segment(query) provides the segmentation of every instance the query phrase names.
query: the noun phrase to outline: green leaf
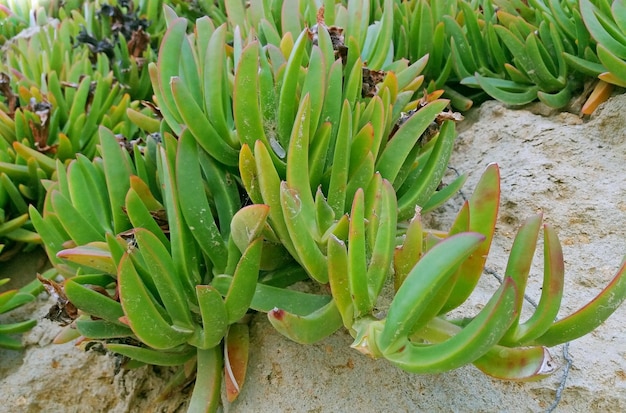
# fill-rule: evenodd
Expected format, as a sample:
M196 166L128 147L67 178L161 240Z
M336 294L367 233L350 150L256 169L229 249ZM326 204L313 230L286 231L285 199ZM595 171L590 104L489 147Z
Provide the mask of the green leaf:
M221 295L213 286L199 285L195 287L202 320L202 328L196 330L196 335L189 342L200 349L209 349L218 345L224 337L228 328L228 315L227 310Z
M469 231L478 232L484 236L484 240L478 249L461 265L460 270L461 275L452 288L449 299L439 314L443 314L461 305L469 296L475 287L483 271L484 264L488 254L495 229L498 211L500 192L500 179L499 170L496 164L491 164L483 174L469 201Z
M481 88L488 94L495 99L507 104L517 106L528 104L536 99L539 88L537 86L523 85L511 82L511 86L516 88L518 91L511 91L501 85L503 81L496 79L481 76L476 72L474 76Z
M296 254L294 257L300 262L310 276L317 281L321 283L328 283L328 276L327 259L321 251L314 236L311 232L311 217L305 216L299 192L294 189L288 187L286 182L282 182L280 188L280 198L284 220L292 243Z
M325 295L310 294L298 291L257 283L252 301L250 305L251 309L267 313L276 308L280 308L290 313L302 316L309 314L329 303L332 297ZM222 295L226 295L232 282L232 276L221 274L214 278L212 284Z
M215 129L203 111L192 96L190 91L180 77L172 77L171 82L172 96L181 113L182 123L186 125L194 136L196 140L208 154L223 164L229 166L236 166L238 163L238 150L230 146L219 133Z
M392 354L399 350L411 332L416 328L415 323L431 304L433 294L445 285L448 279L454 272L480 245L484 239L482 235L474 233L457 234L446 239L435 246L414 266L398 290L388 311L384 328L376 342L383 354Z
M242 254L254 240L262 236L266 223L267 218L269 214L269 209L268 205L256 204L244 207L236 213L231 222L231 238L237 246Z
M218 346L205 350L198 349L197 354L196 380L188 409L191 411L203 412L216 411L220 402L220 396L222 373L222 367L223 357L221 349Z
M176 366L184 364L192 358L196 352L194 348L190 346L185 346L182 351L160 351L148 348L134 346L125 344L113 343L107 343L104 347L108 350L122 355L134 360L148 364L164 366Z
M115 234L125 231L131 226L127 216L124 212L125 198L130 186L129 180L131 175L136 175L129 157L120 146L112 132L104 127L100 127L99 131L100 143L100 150L103 159L105 179L108 190L109 199L113 220L113 227Z
M348 277L350 293L353 302L354 310L354 317L359 318L369 314L373 308L370 299L367 272L366 241L365 242L364 190L358 189L353 200L350 215L350 226L348 242Z
M598 56L601 62L613 76L617 78L619 82L611 82L623 87L626 85L626 63L626 58L621 58L616 55L603 45L598 43L597 48Z
M416 206L424 206L435 192L445 174L452 151L456 135L454 121L445 121L441 127L436 143L419 175L418 181L413 184L409 189L409 191L398 199L398 219L403 220L409 218L414 212Z
M193 330L195 325L191 318L189 306L183 290L183 284L168 250L155 235L143 228L135 228L134 235L148 270L159 294L159 299L163 304L172 321L172 326L174 329L187 330Z
M116 266L108 249L101 247L97 245L88 244L81 246L62 250L57 253L57 257L78 264L82 267L90 268L108 274L116 274Z
M176 163L176 176L180 207L183 216L188 227L202 250L211 260L219 272L223 271L226 266L227 252L226 247L211 211L211 207L207 199L200 165L198 161L199 154L195 141L185 129L179 139Z
M79 319L75 321L76 328L81 335L89 339L101 339L124 338L133 336L132 330L126 326L119 323L114 323L104 320L83 319Z
M294 124L296 112L296 107L294 103L298 101L297 92L300 70L305 53L305 49L308 42L308 31L304 30L298 37L287 62L280 92L277 119L278 139L283 148L288 146L293 124Z
M228 320L229 324L236 322L243 317L249 308L254 295L256 284L258 278L262 248L264 239L258 238L251 243L243 254L235 270L232 283L225 298L225 304L228 316Z
M71 303L83 312L102 319L112 323L120 325L119 318L124 316L124 312L120 303L107 296L84 285L78 283L71 279L67 279L64 284L64 291Z
M350 329L354 321L355 315L354 305L352 300L348 267L348 255L346 249L345 243L333 235L331 235L328 240L327 251L328 249L329 275L329 282L333 298L342 317L343 323L346 328Z
M163 350L171 349L186 342L192 332L173 327L168 320L164 319L157 307L156 303L135 269L129 255L125 253L119 265L118 282L120 300L130 327L139 339L150 347Z
M438 100L430 103L410 117L398 130L387 144L382 153L377 161L376 166L382 177L393 183L397 175L408 154L415 145L422 134L439 113L447 106L448 101L444 100Z
M11 334L16 334L25 332L33 328L37 324L37 320L28 320L22 322L6 324L0 324L0 337L4 335ZM2 345L0 342L0 348Z
M533 314L528 320L521 324L514 323L502 344L506 342L524 345L545 333L551 326L559 311L561 300L563 294L564 276L564 265L562 249L557 236L555 232L547 223L544 227L544 278L540 300ZM521 285L517 285L519 291L524 291L525 283Z
M443 342L434 344L420 344L407 341L402 341L403 347L391 353L386 352L383 356L393 364L409 372L422 373L436 373L450 370L472 362L487 353L498 341L510 324L514 315L515 289L514 282L510 279L506 279L500 288L476 317L458 333Z
M371 303L375 303L391 270L392 260L395 247L395 241L397 222L397 205L393 188L388 181L383 180L381 194L381 204L379 209L373 211L369 219L371 225L373 222L373 217L378 217L376 234L371 251L371 256L368 264L367 273L367 283L369 291L369 295Z
M350 147L353 127L352 125L351 108L348 101L344 101L341 111L341 118L334 148L331 149L335 152L332 156L332 165L328 195L328 202L337 217L343 215L345 211L345 192L348 178L350 153Z
M556 369L556 364L552 359L547 349L543 347L536 346L532 347L510 348L497 345L493 347L484 355L473 362L474 365L484 373L499 379L521 381L541 379L553 373Z
M622 59L626 59L626 45L617 39L605 28L600 19L601 11L589 0L579 0L579 3L581 15L588 30L596 41L617 57Z
M532 342L534 344L552 346L576 339L594 330L608 318L626 298L626 260L624 262L611 282L591 301L579 310L572 314L556 322L542 335Z
M328 303L310 314L302 316L293 314L283 309L275 308L268 313L268 318L270 322L276 330L288 338L300 344L310 344L315 343L329 336L342 326L342 318L333 300Z

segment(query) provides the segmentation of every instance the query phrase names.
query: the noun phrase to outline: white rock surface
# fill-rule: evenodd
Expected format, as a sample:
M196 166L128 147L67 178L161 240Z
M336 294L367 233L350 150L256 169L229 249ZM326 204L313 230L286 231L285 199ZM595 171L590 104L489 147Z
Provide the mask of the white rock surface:
M561 318L574 311L593 297L612 279L626 252L626 94L611 99L588 121L566 112L545 118L528 110L509 110L496 102L488 102L471 112L461 130L451 165L469 176L463 192L467 197L487 165L492 162L499 163L502 177L502 192L499 224L487 265L499 274L503 273L516 229L524 219L539 210L543 211L545 220L556 228L562 242L566 264L566 283ZM276 333L262 315L253 317L251 353L247 380L239 400L223 409L228 412L284 412L477 411L536 412L549 410L564 374L564 368L542 382L522 383L501 382L487 377L471 366L441 375L418 376L398 370L382 360L371 360L349 348L352 339L343 330L316 345L302 346L291 342ZM186 392L178 392L160 404L155 400L172 371L147 367L114 375L114 360L110 357L78 351L72 344L54 345L50 343L58 328L43 320L35 329L23 336L28 348L22 353L0 351L0 412L164 412L185 411ZM556 412L608 412L626 411L626 307L621 307L599 330L568 345L572 363ZM486 274L464 309L471 312L485 302L498 285L496 279ZM428 219L431 225L446 227L463 201L460 195ZM529 293L536 299L540 288L543 260L540 246L529 281ZM46 313L48 301L44 297L9 317L41 316ZM551 350L558 363L565 365L562 346Z

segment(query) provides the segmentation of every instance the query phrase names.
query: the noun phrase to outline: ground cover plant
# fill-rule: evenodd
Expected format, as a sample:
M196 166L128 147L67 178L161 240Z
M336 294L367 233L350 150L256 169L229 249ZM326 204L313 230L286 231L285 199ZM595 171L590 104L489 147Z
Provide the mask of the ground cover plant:
M537 100L561 109L595 77L600 79L582 112L586 112L607 95L607 85L624 86L623 2L553 1L446 2L354 1L269 1L172 3L171 8L160 1L87 3L80 8L37 9L28 21L22 9L3 7L7 40L33 23L39 29L30 37L6 41L2 68L0 112L1 236L14 255L26 244L42 244L55 270L39 280L59 301L49 316L66 325L57 343L78 338L89 347L98 341L128 368L149 364L181 367L171 388L196 380L188 411L216 410L223 379L231 402L244 384L249 351L249 312L265 312L271 324L286 337L303 344L317 342L343 327L354 337L354 349L415 373L440 373L471 363L491 376L513 380L540 378L556 369L547 348L592 332L626 299L625 266L620 267L610 284L582 309L556 322L564 285L563 253L555 230L535 214L517 232L502 285L476 316L461 318L448 316L470 296L483 272L495 230L500 194L498 167L491 165L448 230L424 228L421 217L459 191L465 176L443 183L461 111L488 95L514 106ZM537 310L526 322L519 321L528 274L542 227L544 243L544 284ZM13 292L3 294L1 312L17 307L32 296ZM292 287L301 281L318 287L318 293L304 293ZM31 322L0 327L8 334L26 330ZM385 288L393 290L391 304L385 306L380 298Z

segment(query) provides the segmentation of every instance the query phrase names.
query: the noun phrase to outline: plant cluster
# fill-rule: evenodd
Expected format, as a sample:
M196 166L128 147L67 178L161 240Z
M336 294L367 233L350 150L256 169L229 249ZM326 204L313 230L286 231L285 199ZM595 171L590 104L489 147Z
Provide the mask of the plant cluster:
M626 10L625 1L591 0L569 1L547 0L454 1L436 2L421 0L412 2L395 2L393 37L396 56L405 56L413 61L429 53L430 59L425 73L431 89L445 88L447 95L458 109L467 110L472 104L472 100L483 100L485 95L511 105L523 105L538 99L552 108L563 108L569 104L574 93L580 92L584 82L592 78L599 78L594 91L582 109L582 113L590 115L598 104L607 99L614 86L626 86L626 27L623 20ZM381 1L372 6L370 14L373 20L381 18Z
M538 307L529 320L519 322L525 287L543 220L539 214L524 222L515 240L502 286L477 315L460 319L449 315L471 295L481 275L495 231L500 192L498 166L490 166L448 231L423 227L421 215L443 204L464 185L463 175L443 185L460 115L448 106L469 107L454 85L480 86L486 93L515 105L523 93L556 106L574 91L578 76L570 67L593 67L606 82L617 82L607 56L621 57L620 50L599 27L616 37L618 10L580 0L580 10L570 1L552 1L521 8L516 1L501 1L497 11L487 2L322 1L263 1L253 2L173 2L173 9L156 0L83 5L83 12L58 10L61 20L55 27L43 25L32 37L12 42L2 63L0 114L0 237L16 251L23 242L41 242L61 280L41 280L58 301L49 316L67 325L56 341L99 342L128 368L146 365L182 366L171 386L195 381L189 411L216 410L224 380L230 402L238 396L245 379L249 347L248 323L251 311L264 312L275 329L298 343L315 343L343 327L354 337L354 349L416 373L439 373L471 363L491 376L518 381L544 376L555 369L547 348L587 334L603 322L626 297L625 265L595 299L574 314L555 322L564 289L563 253L554 229L544 224L544 283ZM561 32L566 27L580 29L593 26L583 46ZM18 292L0 295L0 312L16 307ZM294 288L301 280L314 287L315 294ZM14 333L30 327L29 323L5 328ZM392 292L389 306L381 296L386 288Z

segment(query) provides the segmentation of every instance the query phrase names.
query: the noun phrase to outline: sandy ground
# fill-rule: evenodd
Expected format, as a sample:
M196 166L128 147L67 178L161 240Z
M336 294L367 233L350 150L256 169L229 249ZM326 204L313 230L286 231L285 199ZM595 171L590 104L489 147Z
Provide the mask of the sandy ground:
M494 161L500 165L502 178L501 210L496 237L486 266L502 275L515 232L523 220L540 209L560 235L566 263L566 283L561 318L587 302L609 282L626 253L626 94L611 99L588 121L567 113L541 117L539 106L513 111L491 101L470 112L461 129L451 166L470 176L462 194L428 218L430 225L445 228L488 164ZM539 412L550 410L557 397L557 389L564 384L556 412L626 412L626 307L622 307L598 330L569 344L568 350L560 346L550 350L562 368L544 381L521 384L492 380L470 366L446 374L421 376L405 373L380 360L370 360L348 347L352 340L343 330L315 345L303 346L290 342L273 330L262 314L252 318L252 352L245 386L239 400L223 409L227 412L358 412L409 411ZM162 412L185 411L186 392L179 392L161 403L155 400L172 371L147 367L114 375L114 358L78 351L71 343L59 346L50 343L59 328L45 320L24 336L25 352L0 351L0 412ZM464 309L475 312L497 287L497 279L486 274ZM46 313L49 302L44 295L37 301L1 319L23 319L28 315L39 318ZM543 263L540 246L529 282L529 294L538 299ZM0 275L11 275L6 264L0 264Z

